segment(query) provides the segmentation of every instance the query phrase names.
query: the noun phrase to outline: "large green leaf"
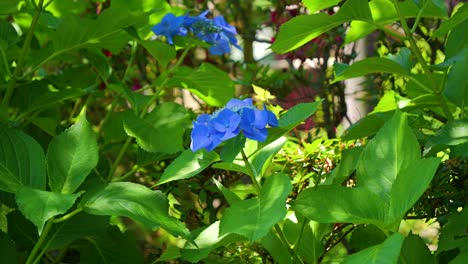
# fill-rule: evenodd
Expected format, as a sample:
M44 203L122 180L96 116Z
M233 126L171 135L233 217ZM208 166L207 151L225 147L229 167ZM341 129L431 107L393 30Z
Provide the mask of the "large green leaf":
M139 23L144 23L148 16L143 13L130 13L127 9L111 8L107 8L94 20L84 18L77 16L66 16L56 31L56 35L53 39L54 52L52 56L56 56L59 54L73 50L90 47L99 47L109 49L116 54L121 48L125 46L129 39L128 34L124 33L123 29Z
M417 235L413 234L409 234L405 239L402 246L400 255L401 255L398 263L402 264L405 263L416 263L435 264L437 263L434 255L432 255L423 239Z
M425 159L413 161L411 165L405 169L401 170L393 184L390 195L390 206L387 220L385 221L390 225L400 221L407 211L413 206L428 187L435 173L440 162L439 158L432 158L430 159Z
M63 194L40 190L25 186L18 190L16 197L16 201L21 212L32 222L37 226L39 235L41 234L46 221L53 217L66 212L71 208L80 194Z
M343 150L342 155L341 161L330 173L326 178L324 184L333 184L340 185L351 176L351 175L356 169L359 159L361 153L363 149L362 147L354 147L356 148L347 149Z
M292 187L289 177L282 173L272 175L268 178L263 186L259 197L241 201L232 204L225 212L221 220L220 227L220 236L230 233L234 233L242 235L246 237L251 241L255 241L265 236L273 226L285 217L286 213L286 199Z
M354 251L360 251L375 245L381 244L386 239L386 235L379 228L374 225L363 225L357 227L352 233L349 243Z
M8 15L16 11L17 11L18 5L20 1L18 0L2 0L0 3L0 15Z
M332 16L322 13L299 16L292 19L282 25L276 39L271 48L274 52L283 53L293 50L301 46L325 32L345 22L352 20L357 20L372 21L372 16L368 4L366 0L349 0L345 2L336 15Z
M370 73L387 72L399 75L409 75L409 71L402 66L398 63L392 60L387 58L382 58L372 57L353 63L352 65L348 65L339 63L334 63L335 78L332 82L336 82L348 79L362 76L366 75Z
M346 258L344 262L346 264L360 264L364 263L369 264L396 264L400 255L400 251L404 240L404 236L399 233L395 233L387 238L382 244L371 247L354 254Z
M23 185L39 189L45 189L46 182L45 156L41 147L33 138L18 130L9 128L3 124L0 124L0 190L8 192L14 193Z
M85 237L88 243L87 246L80 248L80 263L93 263L106 264L110 263L117 264L126 264L131 263L140 264L144 264L143 253L135 237L128 230L126 233L122 233L116 226L110 226L105 234L98 237L96 236Z
M185 130L189 123L189 116L185 108L178 104L170 102L159 105L149 114L143 119L137 117L134 113L127 111L124 116L124 128L128 135L132 137L135 137L139 146L146 151L151 152L158 152L172 154L183 150L183 137Z
M289 248L287 248L273 231L270 231L268 234L261 239L261 243L264 248L269 252L271 256L276 262L277 263L292 264L293 262L293 258L289 251Z
M182 85L208 104L212 106L224 106L228 101L234 97L234 83L227 73L208 63L203 63L198 69L192 72L187 76L183 76L182 81Z
M295 201L291 202L292 208L303 215L312 220L323 223L334 223L338 222L351 223L373 223L380 225L384 221L386 212L388 211L388 205L380 198L375 194L362 187L350 188L339 186L318 186L315 188L309 188L301 192Z
M286 137L281 137L276 140L265 146L255 153L250 159L251 159L251 163L253 167L256 171L259 176L263 175L271 160L274 156L284 145L287 141ZM261 179L256 179L259 180Z
M216 152L209 152L203 149L196 152L193 152L191 149L186 150L176 159L167 167L157 184L160 185L171 181L185 179L195 176L213 163L219 159L219 157Z
M466 69L468 69L468 39L465 39L465 45L463 49L452 59L453 63L451 67L447 77L447 81L444 88L443 94L452 102L458 106L463 109L467 107L468 101L468 81L466 77ZM465 29L468 25L468 20L464 23Z
M374 138L367 144L360 157L357 169L357 179L358 185L365 188L381 197L386 202L390 201L392 185L397 177L410 166L414 166L414 163L420 159L420 151L418 141L406 121L406 117L403 113L396 111L393 117L382 127Z
M49 145L47 155L47 166L49 177L49 184L52 191L60 193L72 193L78 188L98 162L98 150L96 137L90 125L86 119L86 111L81 112L78 122L59 135L53 138Z
M180 222L168 215L169 207L167 198L159 191L154 191L142 185L128 182L120 182L118 183L112 183L95 191L86 193L82 200L81 205L85 212L96 215L123 216L129 217L145 225L147 228L154 229L160 226L174 235L190 239L190 234L186 227Z

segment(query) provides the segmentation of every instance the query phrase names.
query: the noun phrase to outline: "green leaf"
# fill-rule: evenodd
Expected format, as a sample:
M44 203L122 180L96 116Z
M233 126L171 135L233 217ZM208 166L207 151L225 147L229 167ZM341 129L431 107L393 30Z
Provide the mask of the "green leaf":
M81 205L85 212L96 215L125 216L133 219L141 223L148 228L154 229L160 226L175 236L181 236L190 240L190 233L184 225L168 214L169 206L167 198L163 195L161 191L154 191L142 185L128 182L120 182L118 183L111 183L106 186L95 191L86 193L81 202Z
M348 140L357 139L369 136L376 134L379 130L385 123L387 121L394 115L394 111L390 111L388 112L381 112L371 113L351 126L346 132L346 134L341 138L344 140Z
M66 16L60 25L57 29L55 37L53 39L54 52L52 56L56 56L59 54L82 48L96 47L109 49L111 52L116 53L127 44L129 38L123 29L139 23L144 23L147 19L147 15L141 12L137 13L132 13L125 9L111 8L106 9L94 20L76 16Z
M382 232L379 228L374 225L366 225L364 226L359 226L353 231L349 242L351 246L354 251L360 251L369 247L380 244L385 241L386 237L385 233Z
M239 135L231 139L227 140L224 144L220 153L220 157L222 161L229 162L233 162L245 145L246 139L242 134L239 134Z
M196 95L207 104L213 106L224 106L228 101L234 97L234 83L227 73L208 63L204 63L195 71L194 71L187 76L183 76L182 82L183 86Z
M229 189L223 186L221 182L220 182L215 179L213 179L217 187L223 194L225 198L230 205L234 204L234 203L242 201L239 196L238 196L233 192Z
M443 22L439 27L433 34L433 38L439 37L447 33L455 27L457 26L468 18L468 5L462 2L462 6L456 10L457 11L453 14L451 18Z
M32 187L38 189L45 189L46 181L45 156L41 146L31 137L24 133L18 130L9 128L3 124L0 124L0 190L8 192L14 193L23 185Z
M275 263L293 264L293 258L289 252L289 248L286 247L278 237L279 236L275 235L271 230L266 236L261 239L261 243L264 248L269 252L271 256L275 261Z
M309 9L310 13L314 13L317 11L337 5L342 0L324 0L320 1L312 0L304 0L302 1L305 6L305 7Z
M21 2L18 0L2 0L0 3L0 15L9 15L14 12L17 11L19 2Z
M109 225L109 217L101 216L90 215L85 213L79 213L68 220L54 225L49 233L49 237L50 243L48 247L50 249L58 249L63 248L75 241L86 237L90 237L94 236L99 237L105 234L106 230Z
M124 116L124 128L127 134L132 137L135 137L139 146L146 151L151 152L158 152L172 154L184 150L183 145L183 137L185 130L189 123L189 115L184 107L175 103L164 103L159 105L149 114L143 119L137 117L134 113L127 111Z
M53 217L67 212L72 207L76 199L82 194L63 194L40 190L25 186L18 190L16 197L16 201L21 212L32 222L37 226L39 235L41 234L46 221Z
M393 264L397 263L399 258L400 252L404 239L403 235L397 232L392 235L385 240L382 244L368 248L364 250L357 253L353 254L345 259L344 264L359 264L366 263L373 264L371 263L380 264Z
M372 73L386 72L389 73L406 76L409 75L409 71L404 67L398 63L391 59L385 58L371 57L356 62L351 65L348 65L339 63L335 63L333 67L335 74L335 78L332 82L336 82L352 78L363 76Z
M15 210L14 208L10 208L1 202L0 203L0 231L2 231L4 233L8 233L8 224L7 215L11 212Z
M163 67L167 67L168 63L173 60L176 56L176 52L174 47L168 44L158 41L146 41L144 40L139 42Z
M284 114L279 118L278 122L280 128L289 130L295 127L316 112L319 105L321 104L322 100L316 102L310 103L302 103L298 104L291 108Z
M220 221L216 221L205 229L195 238L194 243L187 244L181 251L181 255L182 259L189 261L194 263L206 258L212 250L227 244L244 240L244 238L238 235L232 234L225 234L219 237L219 229Z
M301 192L298 196L296 200L291 203L293 210L300 213L310 219L322 223L337 223L335 222L362 224L363 223L374 223L378 225L384 222L386 212L388 211L388 205L380 198L375 194L362 187L350 188L339 186L318 186L315 188L309 188Z
M303 259L305 263L317 263L320 256L324 251L324 245L322 241L324 234L321 229L328 226L327 224L319 224L311 222L310 220L304 217L298 217L297 222L294 222L288 219L284 222L283 226L283 230L284 234L291 245L295 244L295 248L297 248L297 254Z
M465 207L461 212L452 213L448 215L446 223L441 227L437 253L439 254L443 252L458 248L461 251L468 251L468 211Z
M411 56L411 52L409 48L403 47L395 54L389 54L385 57L395 62L405 69L408 72L410 72L412 65L410 60Z
M447 81L444 88L443 94L452 102L458 106L463 109L467 107L468 101L468 81L466 77L466 69L468 69L468 38L465 44L465 48L455 55L458 58L453 60L453 66L451 67L447 77ZM467 21L464 26L468 26L468 19Z
M98 149L96 137L90 125L86 119L86 111L81 112L78 122L59 135L53 138L49 145L47 155L47 166L49 177L49 184L52 191L65 194L72 193L78 188L98 162Z
M381 128L377 134L366 146L361 155L357 170L357 180L361 186L378 195L386 202L390 201L391 195L391 188L396 178L409 167L413 166L420 158L419 144L411 129L407 124L406 117L403 113L397 111L389 121Z
M171 181L178 180L186 179L195 176L216 161L220 159L216 152L209 152L203 149L196 152L193 152L191 149L186 150L176 159L167 167L157 184L157 186Z
M231 233L235 233L245 236L251 241L255 241L265 236L273 226L285 217L287 211L285 202L288 195L292 188L290 180L288 176L282 173L278 173L269 177L263 186L259 197L241 201L232 204L225 212L221 220L220 227L220 235Z
M220 169L230 171L238 172L243 173L247 175L249 175L251 174L250 170L246 168L247 167L235 163L229 162L217 162L212 165L212 168Z
M325 32L330 30L346 21L343 17L332 16L322 13L311 15L303 15L295 17L282 25L274 42L270 48L276 53L285 53L295 49L305 44Z
M453 146L461 144L468 142L468 119L462 119L450 121L440 129L439 129L435 135L430 137L426 143L426 147L429 147L439 145L446 145Z
M413 234L409 234L405 239L402 246L400 256L398 263L416 263L435 264L437 263L435 257L431 253L423 240L417 235Z
M259 175L264 175L264 173L270 163L271 160L274 156L284 145L287 141L286 137L281 137L263 147L258 151L250 158L252 166L256 171L258 176ZM256 179L259 180L261 179Z
M126 233L122 233L116 226L110 226L106 234L98 237L95 236L86 238L88 245L80 249L80 263L100 263L104 264L111 263L116 264L139 263L144 263L143 253L134 236L127 231Z
M425 159L413 161L411 165L399 173L393 184L390 195L390 207L387 220L387 224L392 224L400 221L405 214L418 200L428 187L440 163L440 159L436 158L429 159Z
M298 16L290 20L282 25L275 41L272 45L271 48L274 52L283 53L293 50L303 45L316 37L329 30L350 20L357 20L372 21L372 16L367 1L361 0L347 0L341 7L337 14L331 16L327 14L321 13L309 15Z
M322 184L329 184L340 185L346 180L350 177L350 176L356 169L360 155L363 149L362 147L354 147L356 148L347 149L343 150L342 155L341 161L330 173L326 178L325 182Z

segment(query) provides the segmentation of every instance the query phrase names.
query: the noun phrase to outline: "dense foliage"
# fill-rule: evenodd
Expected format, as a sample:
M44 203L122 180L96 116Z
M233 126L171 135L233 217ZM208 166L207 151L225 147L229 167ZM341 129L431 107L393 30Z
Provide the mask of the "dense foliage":
M468 218L466 206L468 139L468 79L464 76L468 69L468 5L458 1L428 0L368 0L237 1L89 0L73 1L47 0L2 0L0 6L0 263L188 263L463 263L468 257ZM344 80L364 76L368 79L362 85L374 110L346 130L339 124L348 117ZM359 59L355 43L365 38L372 41L373 56ZM255 59L254 43L268 42L273 54ZM424 236L412 223L441 226L432 236ZM275 35L270 40L259 37L265 29ZM284 63L282 70L271 66Z

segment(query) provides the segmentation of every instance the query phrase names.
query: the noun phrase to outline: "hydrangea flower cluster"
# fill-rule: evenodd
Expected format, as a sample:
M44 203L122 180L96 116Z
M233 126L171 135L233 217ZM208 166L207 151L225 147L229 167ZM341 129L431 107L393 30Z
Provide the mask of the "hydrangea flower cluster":
M214 55L221 55L225 53L229 53L231 49L229 44L231 44L240 49L237 43L237 40L235 36L237 33L235 27L226 22L223 16L218 16L212 19L206 18L208 11L206 11L198 16L190 16L186 15L180 16L176 16L171 13L166 14L163 18L161 22L155 25L151 30L157 35L161 35L166 37L169 44L173 44L173 38L176 36L186 36L190 32L199 39L204 41L211 45L209 49L210 53Z
M211 115L205 114L200 115L193 124L193 129L191 135L191 150L195 152L200 149L204 148L208 151L211 151L224 141L237 136L241 131L247 138L263 142L266 140L268 133L266 126L274 127L278 127L278 121L275 115L270 111L265 108L262 110L257 109L253 106L252 99L248 98L243 100L235 99L231 99L224 108L218 110Z

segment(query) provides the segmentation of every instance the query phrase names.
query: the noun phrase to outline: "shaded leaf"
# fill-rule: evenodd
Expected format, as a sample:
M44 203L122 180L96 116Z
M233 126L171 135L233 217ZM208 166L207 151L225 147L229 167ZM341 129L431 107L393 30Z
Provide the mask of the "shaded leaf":
M278 173L267 178L266 182L263 186L259 197L241 201L232 204L225 212L221 220L220 227L220 235L231 233L235 233L245 236L251 241L255 241L267 235L272 226L284 218L286 214L286 199L292 187L289 177L282 173Z
M239 135L233 138L226 141L225 142L220 153L220 157L222 161L229 162L233 162L234 160L239 154L244 147L246 140L245 135L244 137L241 133Z
M6 233L0 232L0 262L3 263L18 263L17 260L17 253L16 244Z
M153 41L147 40L149 41L142 40L144 41L140 41L140 43L163 67L167 67L168 63L176 57L176 52L174 47L168 44L158 41Z
M409 234L405 239L402 246L400 256L398 263L416 263L435 264L437 263L435 257L431 253L423 240L417 235L413 234Z
M404 76L409 75L409 71L404 67L397 62L392 59L386 58L370 57L356 62L351 65L349 65L338 63L334 63L335 78L332 82L336 82L352 78L363 76L372 73L385 72Z
M362 147L354 147L356 148L347 149L343 150L342 155L341 161L329 174L326 178L325 182L322 184L332 184L339 185L349 178L349 177L356 169L360 155L363 149Z
M456 10L457 11L453 14L451 18L443 22L437 29L433 34L433 38L439 37L447 33L452 29L457 26L468 18L468 5L463 3L462 2L462 6Z
M190 240L190 233L182 223L168 215L169 207L167 198L163 195L161 191L154 191L142 185L128 182L120 182L118 183L111 183L104 187L94 191L86 193L81 202L81 205L85 212L96 215L123 216L129 217L145 225L147 228L154 229L160 226L175 236L181 236Z
M363 226L359 226L353 231L350 239L350 243L354 251L360 251L369 247L380 244L385 241L386 235L378 228L374 225L367 225Z
M19 130L9 128L3 124L0 124L0 190L8 192L14 193L23 185L39 189L45 189L46 181L45 156L41 146L31 137Z
M273 231L270 231L266 236L261 239L261 244L270 254L273 259L278 263L290 264L293 263L293 258L289 252L289 250L282 242L278 237L278 236L273 233Z
M175 103L164 103L159 105L149 114L143 119L128 111L124 115L124 128L127 134L132 137L135 137L139 146L146 151L151 152L159 152L168 154L172 154L184 150L183 145L183 136L186 128L189 122L189 115L184 107Z
M80 113L78 122L62 133L52 139L49 145L47 153L47 165L49 180L49 185L52 191L60 193L73 193L78 188L98 162L98 149L96 137L90 125L86 119L86 112L85 110Z
M53 217L67 212L72 207L76 199L82 194L63 194L40 190L25 186L18 190L16 197L16 201L21 212L32 222L37 226L39 235L41 234L46 221Z
M361 155L357 170L357 180L359 185L378 195L386 202L390 201L391 195L391 188L397 176L420 159L419 143L408 124L407 125L406 116L398 110L389 121L382 127L377 134L366 146Z

